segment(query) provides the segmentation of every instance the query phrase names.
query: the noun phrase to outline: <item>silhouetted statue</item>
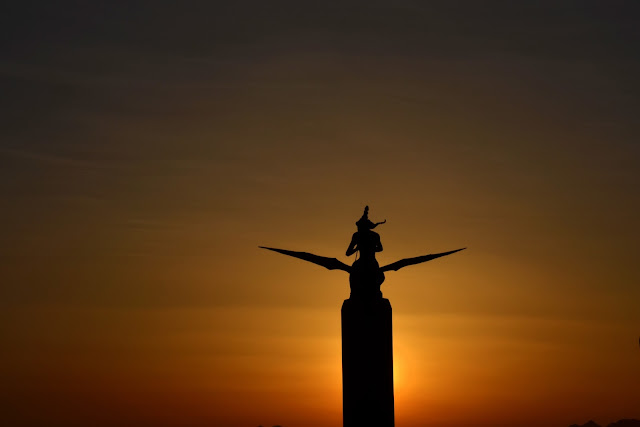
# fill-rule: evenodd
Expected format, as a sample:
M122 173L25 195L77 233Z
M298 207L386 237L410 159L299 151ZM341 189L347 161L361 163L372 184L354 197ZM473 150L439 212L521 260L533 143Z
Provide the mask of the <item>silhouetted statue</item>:
M446 252L409 258L398 261L380 268L374 254L383 250L379 234L371 230L387 221L372 223L368 217L369 206L366 206L363 215L356 223L358 231L354 233L346 253L347 257L359 251L359 258L350 266L334 258L323 257L309 253L260 246L260 248L266 249L297 258L322 266L330 270L342 270L350 273L351 298L358 299L381 298L382 294L379 288L385 279L384 272L392 270L396 271L406 266L422 263L466 249L464 248Z
M350 298L344 301L341 312L343 389L343 427L394 427L393 357L392 336L392 309L388 300L382 297L380 287L385 279L384 272L427 261L459 251L463 249L401 260L380 268L374 254L383 250L379 234L371 230L386 222L374 223L368 219L368 205L361 218L356 222L357 230L353 235L346 252L347 256L360 254L351 267L334 258L324 257L304 252L300 252L264 247L263 248L311 262L332 270L336 269L348 272L351 291Z
M359 252L359 256L353 264L351 268L350 277L351 296L361 298L381 297L380 285L384 282L385 277L375 257L375 253L383 250L380 237L378 233L371 230L378 226L386 222L374 223L369 220L368 215L369 206L366 206L362 217L356 222L357 230L353 235L345 256L350 256L355 253Z

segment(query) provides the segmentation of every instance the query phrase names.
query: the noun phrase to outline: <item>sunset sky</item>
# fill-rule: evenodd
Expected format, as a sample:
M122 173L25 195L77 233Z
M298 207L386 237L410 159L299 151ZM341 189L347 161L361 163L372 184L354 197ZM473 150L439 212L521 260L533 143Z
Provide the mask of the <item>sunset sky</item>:
M7 427L206 427L337 427L342 425L340 306L349 295L348 275L258 249L258 245L311 252L353 263L344 254L365 204L373 221L388 221L378 228L385 250L377 256L382 265L408 257L468 247L467 251L388 274L382 290L393 306L396 419L397 427L563 427L593 419L603 425L621 418L640 418L640 35L640 7L633 1L252 1L13 1L0 11L0 223L0 416Z

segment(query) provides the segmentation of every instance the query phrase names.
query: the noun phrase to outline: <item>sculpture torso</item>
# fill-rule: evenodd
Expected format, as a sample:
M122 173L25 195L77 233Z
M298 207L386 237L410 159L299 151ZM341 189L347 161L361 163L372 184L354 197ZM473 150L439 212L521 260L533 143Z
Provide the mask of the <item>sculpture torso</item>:
M375 257L375 253L383 250L379 234L369 230L361 229L353 235L351 242L347 251L347 255L351 255L358 250L360 254L360 258L355 261L352 266L350 277L351 298L362 299L381 298L382 294L380 290L380 286L384 280L384 274L380 271L378 263Z
M352 240L349 248L347 252L359 251L361 259L371 259L375 260L375 252L383 251L379 234L370 230L360 230L353 234Z

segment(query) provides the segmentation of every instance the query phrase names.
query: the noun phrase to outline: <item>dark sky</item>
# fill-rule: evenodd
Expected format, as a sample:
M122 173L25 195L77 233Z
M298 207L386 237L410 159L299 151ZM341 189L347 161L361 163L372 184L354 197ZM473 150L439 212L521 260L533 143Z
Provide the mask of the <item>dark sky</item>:
M612 88L623 93L607 108L621 120L631 120L638 96L637 70L640 35L635 27L639 6L629 1L552 1L518 2L509 1L361 2L232 2L198 2L134 1L113 4L89 2L9 2L2 14L2 38L3 130L24 130L24 120L44 120L51 111L71 103L85 105L103 101L93 92L127 88L140 90L157 84L188 84L206 77L209 84L224 86L240 70L257 65L274 57L291 54L324 55L342 55L351 58L377 58L380 67L400 61L468 60L485 62L504 69L514 61L532 62L529 70L542 84L554 77L544 63L581 64L602 77L610 87L594 85L582 75L562 76L571 81L564 95L602 103Z
M425 80L436 77L427 73L431 63L448 62L458 78L472 82L511 79L556 97L558 113L567 113L566 121L573 121L577 112L597 116L601 126L613 126L629 144L637 134L639 35L636 26L639 6L633 1L514 1L316 2L165 2L9 2L2 12L2 111L3 149L68 154L68 131L57 117L69 109L122 113L124 107L139 115L167 115L187 113L168 99L177 93L198 93L212 107L223 108L232 87L249 84L241 76L277 58L299 56L331 64L341 64L361 81L379 76L393 83L404 76L388 71L406 67L424 75ZM316 86L324 76L314 75L313 70L297 67L271 71L291 85ZM371 93L384 92L384 87L371 87ZM255 75L253 85L262 84Z

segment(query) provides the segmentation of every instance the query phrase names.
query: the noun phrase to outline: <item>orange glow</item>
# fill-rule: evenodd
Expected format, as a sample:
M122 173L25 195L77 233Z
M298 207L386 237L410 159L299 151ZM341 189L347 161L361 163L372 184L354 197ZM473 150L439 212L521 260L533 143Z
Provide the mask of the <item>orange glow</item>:
M461 253L386 275L382 290L393 306L395 400L397 427L564 426L593 419L605 424L621 418L640 418L639 286L638 252L640 207L637 137L621 117L605 116L609 110L631 98L621 82L583 64L557 59L532 63L524 54L498 63L472 58L374 57L309 50L262 56L248 67L238 58L198 62L189 55L176 55L165 80L146 77L157 69L134 56L124 64L145 77L131 83L116 76L88 79L69 93L99 93L94 103L76 103L46 115L57 127L41 131L32 126L16 140L47 142L68 127L54 147L0 151L4 180L0 261L2 350L0 356L1 396L17 425L116 426L325 427L342 425L340 307L349 294L348 276L258 249L258 245L306 251L354 262L343 255L365 203L375 220L388 219L378 230L385 250L377 256L381 265L407 257L466 247ZM592 106L593 90L603 90L602 105ZM581 95L575 102L562 101L562 90ZM50 90L52 96L68 90L64 81ZM545 80L550 67L560 73L551 81ZM68 74L57 69L51 80Z

